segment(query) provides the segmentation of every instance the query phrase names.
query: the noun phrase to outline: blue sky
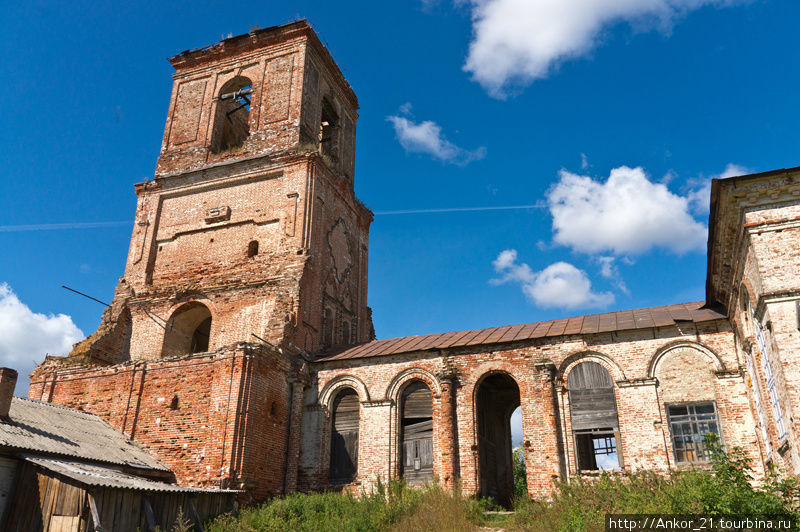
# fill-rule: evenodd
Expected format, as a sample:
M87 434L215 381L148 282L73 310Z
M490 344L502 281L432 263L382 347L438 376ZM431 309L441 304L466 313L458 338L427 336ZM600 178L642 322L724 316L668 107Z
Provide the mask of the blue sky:
M0 119L2 153L0 201L0 363L28 371L46 352L63 354L71 342L95 330L103 307L59 288L63 283L108 301L124 266L135 203L133 184L153 176L172 86L167 56L236 34L305 17L318 29L360 99L355 192L376 214L371 233L369 300L379 338L528 322L579 314L697 300L704 298L707 183L711 176L800 165L798 154L798 2L774 0L572 0L547 11L545 0L507 0L371 2L264 2L238 5L225 2L52 3L35 1L0 6L0 87L4 104ZM121 222L97 227L21 230L14 225ZM526 205L530 208L389 214L385 212Z

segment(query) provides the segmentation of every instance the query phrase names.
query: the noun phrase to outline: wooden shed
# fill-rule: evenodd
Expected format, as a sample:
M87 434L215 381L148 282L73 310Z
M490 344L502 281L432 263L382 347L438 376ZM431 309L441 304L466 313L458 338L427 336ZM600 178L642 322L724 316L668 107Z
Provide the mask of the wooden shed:
M180 511L188 525L202 531L202 521L234 508L237 491L178 486L169 468L145 449L94 414L24 398L0 397L0 529L27 532L141 531L170 530L175 524ZM0 392L13 393L13 387L3 386L3 378L9 375L0 371Z
M119 468L48 458L25 456L19 466L17 488L9 506L5 529L17 531L81 532L94 531L116 532L137 531L170 530L180 521L201 531L206 519L232 509L234 492L187 487L151 480L122 472Z

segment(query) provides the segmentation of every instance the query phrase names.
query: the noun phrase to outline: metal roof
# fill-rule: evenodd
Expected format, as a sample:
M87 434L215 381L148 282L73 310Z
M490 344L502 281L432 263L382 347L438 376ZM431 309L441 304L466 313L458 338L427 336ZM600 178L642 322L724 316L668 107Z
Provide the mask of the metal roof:
M704 302L688 303L581 316L533 323L483 329L436 334L412 336L374 341L354 346L345 347L323 353L317 356L316 361L324 361L365 358L411 352L469 346L505 343L547 337L590 334L657 327L674 325L678 321L703 322L728 318L723 314L711 308L706 308Z
M25 460L50 471L74 480L84 485L100 487L160 492L217 493L236 493L235 491L204 488L188 487L156 481L125 473L112 467L80 462L30 456L24 456Z
M0 447L7 447L29 452L58 455L139 468L163 471L170 471L167 467L143 448L94 414L25 398L12 397L9 415L10 421L0 422Z

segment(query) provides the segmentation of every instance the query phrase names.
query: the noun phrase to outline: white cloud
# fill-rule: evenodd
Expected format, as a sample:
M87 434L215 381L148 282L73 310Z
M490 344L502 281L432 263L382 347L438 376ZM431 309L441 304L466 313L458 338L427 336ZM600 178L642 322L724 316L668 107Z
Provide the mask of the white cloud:
M597 46L602 31L620 22L627 22L638 30L657 27L667 32L674 21L691 11L706 6L723 6L737 3L738 0L468 0L472 10L473 35L464 69L493 96L502 98L510 87L527 85L536 79L547 77L557 65L567 60L585 55Z
M429 155L441 161L462 166L485 157L486 153L485 147L480 147L474 150L467 150L460 147L447 140L442 133L442 128L437 123L430 121L415 122L410 115L411 106L409 102L400 107L398 115L388 116L387 120L392 123L398 140L405 150L410 153L421 153Z
M693 218L689 211L689 199L672 193L665 184L650 182L643 169L623 166L612 170L607 181L603 182L562 170L559 181L547 192L548 207L553 218L554 242L588 254L611 253L615 255L640 254L655 248L662 248L678 254L706 249L707 228Z
M612 256L598 256L594 258L600 266L600 272L601 276L612 281L617 287L621 291L626 294L629 294L629 291L621 276L618 266L616 264L616 257Z
M538 306L544 308L556 307L563 308L573 308L604 307L614 302L614 295L609 292L598 293L592 291L591 282L585 272L566 262L557 262L536 273L525 263L517 263L517 250L509 249L501 252L493 262L494 269L502 277L491 279L491 283L497 285L511 282L520 284L524 294Z
M45 354L67 354L75 342L79 341L85 336L68 315L47 315L34 312L26 305L20 301L7 283L0 283L0 366L14 368L19 374L16 395L26 396L29 382L28 375L38 363L42 361Z
M742 166L731 163L729 163L721 173L706 178L702 177L691 179L687 182L691 188L688 197L690 205L693 211L699 214L709 214L710 202L711 183L712 179L730 177L748 174L749 170Z

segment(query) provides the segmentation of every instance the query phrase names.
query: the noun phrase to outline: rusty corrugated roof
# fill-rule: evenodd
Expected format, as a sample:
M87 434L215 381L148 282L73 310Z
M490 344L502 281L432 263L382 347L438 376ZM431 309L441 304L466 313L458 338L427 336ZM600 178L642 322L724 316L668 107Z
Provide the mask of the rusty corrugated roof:
M710 308L705 308L705 302L687 303L574 317L526 324L438 334L421 335L379 340L329 351L318 355L316 360L323 361L374 357L394 354L456 347L505 343L536 338L598 333L668 326L680 321L701 322L727 318L724 314Z

